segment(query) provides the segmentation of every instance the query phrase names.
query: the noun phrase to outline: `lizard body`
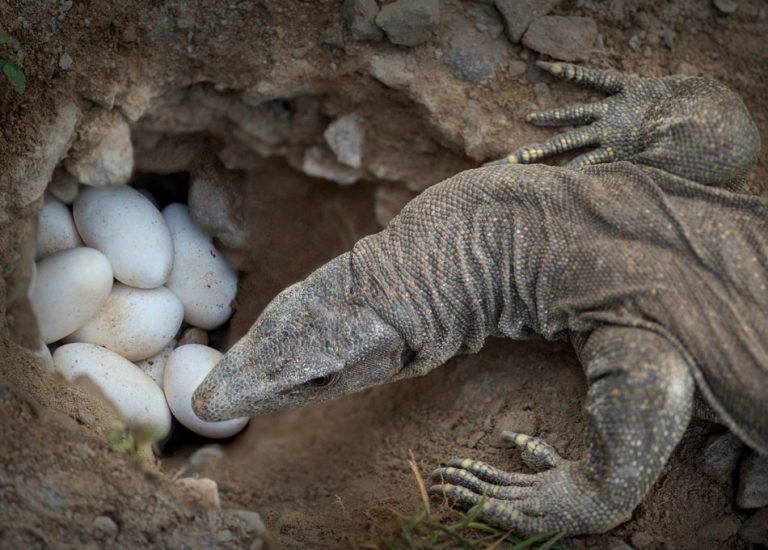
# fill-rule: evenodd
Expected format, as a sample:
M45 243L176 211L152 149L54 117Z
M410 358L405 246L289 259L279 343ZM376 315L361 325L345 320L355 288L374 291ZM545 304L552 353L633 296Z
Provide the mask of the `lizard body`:
M536 474L509 473L470 459L456 459L436 471L433 492L445 493L467 507L484 502L479 517L500 527L527 534L560 529L572 534L604 531L625 520L654 483L689 422L696 387L734 433L759 453L768 454L768 203L741 192L759 148L758 134L742 102L721 84L703 79L641 79L562 64L541 64L552 73L615 93L603 102L531 114L531 121L544 124L591 123L539 145L519 149L499 165L464 172L431 188L409 203L387 229L362 241L274 299L247 334L225 356L194 394L194 408L204 420L217 420L305 405L389 381L425 374L458 353L477 352L489 335L520 339L536 333L550 339L570 338L588 378L586 453L581 460L566 461L538 437L508 433ZM588 145L599 146L564 167L526 165L550 154Z

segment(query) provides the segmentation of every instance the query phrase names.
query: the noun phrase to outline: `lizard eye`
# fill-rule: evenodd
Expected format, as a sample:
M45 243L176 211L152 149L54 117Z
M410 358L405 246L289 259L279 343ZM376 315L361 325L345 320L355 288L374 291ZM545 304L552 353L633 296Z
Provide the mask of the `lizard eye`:
M305 386L315 388L319 388L326 387L332 383L334 379L334 375L329 374L324 376L311 379L304 384Z
M401 363L403 366L407 366L416 358L416 353L410 349L406 349L401 355Z

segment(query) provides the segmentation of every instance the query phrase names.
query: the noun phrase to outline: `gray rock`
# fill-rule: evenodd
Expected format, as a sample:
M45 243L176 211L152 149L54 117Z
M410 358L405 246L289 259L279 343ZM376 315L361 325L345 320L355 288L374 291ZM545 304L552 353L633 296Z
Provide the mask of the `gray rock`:
M344 37L343 28L341 24L337 22L334 22L327 27L321 34L320 39L321 47L326 51L332 51L336 48L340 48L344 46Z
M685 62L686 61L681 61L674 70L674 74L691 77L698 76L700 73L699 69L695 65Z
M630 38L628 42L631 50L637 53L641 51L643 39L640 34L633 34Z
M78 423L88 426L93 426L95 422L95 419L92 413L86 409L82 408L83 409L77 409L75 416Z
M67 155L72 141L75 135L75 127L80 115L80 110L76 103L63 101L51 106L49 119L41 123L30 143L34 145L23 154L13 157L11 161L5 164L0 171L0 186L4 191L5 200L9 201L0 217L4 221L8 220L4 217L15 208L25 207L38 200L42 195L59 161Z
M651 535L641 531L632 533L630 538L632 546L639 549L646 548L654 547L658 545L658 541Z
M738 8L739 4L737 0L714 0L714 4L717 9L723 14L728 15L735 13Z
M521 76L526 73L528 66L524 61L516 60L511 60L509 64L507 73L513 77L517 77Z
M188 197L189 212L193 220L207 232L217 238L226 246L232 248L243 248L247 247L248 232L244 222L240 204L240 181L238 176L224 169L220 165L211 163L205 165L193 172Z
M334 120L326 129L324 134L325 141L336 156L337 160L342 164L355 168L361 168L363 132L357 117L354 113L348 113Z
M737 492L737 505L741 508L760 508L768 506L768 457L762 457L753 452L746 459L742 461L740 469L740 480Z
M371 76L386 86L396 89L402 89L407 88L416 77L413 67L414 63L410 60L408 56L398 55L394 53L389 53L381 55L372 55L369 68Z
M375 19L377 25L382 28L391 43L406 46L415 46L423 43L430 39L439 22L439 0L397 0L383 7Z
M210 444L201 447L192 453L179 473L179 477L183 478L188 477L193 477L205 473L210 473L223 458L224 455L220 445L214 444Z
M379 8L375 0L345 0L342 9L342 14L350 34L354 40L381 40L383 37L383 31L376 25L375 20L379 12Z
M230 542L234 539L232 532L228 529L223 529L217 533L217 541L224 544Z
M51 181L48 186L47 189L52 195L66 204L72 204L77 197L79 190L79 183L75 177L61 167L57 167L53 174Z
M508 36L511 41L516 43L519 42L532 21L536 18L548 14L559 2L559 0L495 0L495 5L504 20Z
M763 508L757 512L743 523L739 532L739 536L745 541L750 544L768 546L768 508Z
M698 534L702 539L710 541L724 542L738 533L741 526L741 521L734 515L727 515L701 525L698 529Z
M317 146L313 146L306 150L301 166L301 170L309 176L333 181L341 185L349 185L354 183L360 179L363 174L361 170L344 165L338 162L332 152L323 147Z
M207 346L209 342L208 333L201 329L194 327L189 327L183 331L175 347L179 347L183 345L196 344Z
M602 547L606 550L634 550L629 544L625 543L622 539L615 537L608 537L604 542Z
M457 79L469 82L479 82L484 80L492 74L498 63L499 57L495 53L482 49L476 44L469 44L465 45L462 37L456 37L451 42L451 48L445 62L451 72Z
M246 532L261 535L265 535L267 532L267 528L260 515L256 512L248 510L231 510L227 512L232 516L235 517L240 525Z
M60 57L58 63L59 67L63 70L70 70L73 64L73 60L69 54L65 52Z
M668 49L672 49L676 38L676 34L673 30L669 29L665 29L661 31L661 41L664 46Z
M91 110L78 127L78 139L73 145L65 161L66 169L82 183L94 186L122 185L127 183L133 170L134 157L129 124L119 112L96 108Z
M538 52L566 61L586 61L591 54L597 35L597 26L593 18L581 17L544 16L534 20L530 25L522 40L524 45Z
M739 457L744 447L742 442L731 432L727 431L710 437L705 444L696 462L697 468L708 476L722 481L728 478L736 466Z
M99 515L94 520L92 526L94 538L101 540L111 539L117 536L119 530L117 524L109 516Z

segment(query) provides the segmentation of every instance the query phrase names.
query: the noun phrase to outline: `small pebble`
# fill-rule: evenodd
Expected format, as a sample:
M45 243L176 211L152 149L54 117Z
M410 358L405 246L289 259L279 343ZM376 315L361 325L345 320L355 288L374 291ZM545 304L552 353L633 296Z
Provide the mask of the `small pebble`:
M768 546L768 507L757 511L757 512L743 523L739 531L739 536L745 541L750 544Z
M95 518L92 525L94 537L101 540L111 539L117 536L119 530L117 524L108 516L101 515Z
M736 466L744 446L737 436L728 431L710 437L702 448L701 453L697 459L696 464L699 470L711 477L720 480L724 480L728 478Z
M58 63L59 67L63 70L70 70L74 62L69 54L65 52L60 57Z
M591 54L597 37L597 26L593 18L580 17L545 16L532 21L522 40L525 46L539 52L564 61L586 61Z
M345 0L342 9L342 14L348 29L353 39L358 41L367 40L381 40L383 37L383 31L376 25L375 20L379 12L379 6L375 0Z
M175 347L180 347L184 345L193 344L197 344L206 346L209 344L209 340L207 332L201 329L194 327L189 327L183 331Z
M739 518L734 515L727 515L708 522L698 528L698 534L702 539L710 541L723 542L727 540L738 533L741 525Z
M187 490L187 500L193 505L200 508L218 510L221 506L217 483L213 480L208 478L181 478L175 482Z
M221 543L227 543L232 541L234 537L233 537L232 533L229 529L225 529L220 531L217 533L217 541Z
M180 472L178 477L190 477L197 476L207 471L213 470L220 462L224 456L221 446L216 444L210 444L202 447L193 452L187 460L184 466Z
M768 457L763 457L753 452L743 460L740 467L739 478L740 482L737 492L737 505L741 508L760 508L768 506Z
M630 538L632 546L633 546L639 549L653 547L657 545L658 543L655 538L651 535L641 531L632 533Z
M256 512L248 510L230 510L229 513L233 516L237 518L246 532L259 534L262 535L266 534L267 528L261 516Z
M506 27L509 40L516 43L519 42L531 23L534 19L548 14L559 2L559 0L495 0L494 4L501 15Z
M714 4L718 10L722 13L726 15L732 14L736 12L739 6L739 2L736 0L714 0Z
M440 17L439 0L397 0L383 6L375 19L376 23L384 32L391 43L406 46L416 46L427 41L437 29Z
M348 113L332 121L326 129L324 133L325 141L336 156L337 160L342 164L355 168L360 168L362 164L361 158L362 154L362 145L363 137L362 128L357 117L354 113Z

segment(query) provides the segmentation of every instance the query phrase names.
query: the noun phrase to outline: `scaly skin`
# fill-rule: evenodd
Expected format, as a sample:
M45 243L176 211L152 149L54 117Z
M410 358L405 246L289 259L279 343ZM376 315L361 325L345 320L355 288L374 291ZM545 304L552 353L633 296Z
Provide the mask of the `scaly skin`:
M433 493L446 494L465 506L477 505L487 495L479 518L523 535L559 529L571 534L602 532L627 519L654 483L689 422L696 387L739 438L759 452L768 454L768 206L762 199L741 194L759 148L758 134L742 102L721 84L703 79L643 79L562 64L541 64L552 73L614 94L601 103L530 114L530 121L543 124L593 124L511 154L499 165L468 171L432 187L408 204L386 230L358 242L353 248L278 296L193 394L194 409L203 419L212 421L306 405L393 380L424 374L458 353L477 352L489 335L522 339L535 332L549 339L570 338L584 367L588 381L586 454L577 461L564 460L542 440L525 434L507 433L536 474L509 473L470 459L454 459L434 473ZM524 164L587 144L599 147L565 167Z

